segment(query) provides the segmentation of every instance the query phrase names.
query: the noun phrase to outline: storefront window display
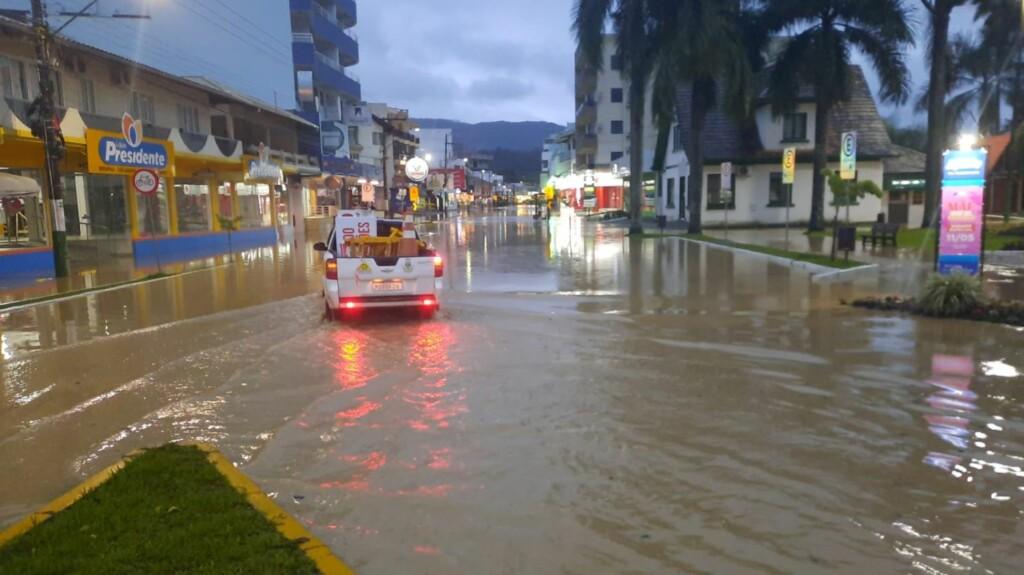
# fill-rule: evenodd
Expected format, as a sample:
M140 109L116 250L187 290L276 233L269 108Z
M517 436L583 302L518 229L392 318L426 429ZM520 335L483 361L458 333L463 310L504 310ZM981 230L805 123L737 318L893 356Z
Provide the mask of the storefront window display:
M235 217L233 203L231 195L231 184L226 183L218 186L218 205L219 209L218 214L225 218L230 219Z
M37 193L32 195L6 196L0 199L0 232L0 250L17 248L40 247L47 245L47 229L41 195ZM39 182L41 181L41 173L33 170L13 170L8 173L32 178Z
M168 216L167 193L164 181L161 180L158 190L152 194L137 194L137 212L140 235L145 236L156 236L168 234Z
M209 186L201 184L175 184L175 190L178 213L178 225L180 233L208 231L211 223Z
M249 228L268 227L272 225L272 212L270 204L270 186L266 184L237 184L236 189L238 198L239 214L241 221L240 227Z

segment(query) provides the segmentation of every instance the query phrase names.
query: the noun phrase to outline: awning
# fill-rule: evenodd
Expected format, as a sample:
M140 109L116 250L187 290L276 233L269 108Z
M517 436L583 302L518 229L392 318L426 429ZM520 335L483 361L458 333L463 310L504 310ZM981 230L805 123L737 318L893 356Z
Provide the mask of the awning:
M31 178L0 172L0 198L34 196L39 194L41 189L37 181Z

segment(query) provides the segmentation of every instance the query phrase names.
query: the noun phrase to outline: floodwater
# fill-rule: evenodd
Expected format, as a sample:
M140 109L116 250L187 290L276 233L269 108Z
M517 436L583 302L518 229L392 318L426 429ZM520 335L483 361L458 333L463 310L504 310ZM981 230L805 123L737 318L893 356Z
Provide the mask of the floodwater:
M443 312L431 323L390 318L345 325L323 322L315 256L298 244L251 255L237 265L0 315L0 525L8 524L134 448L187 438L214 443L361 574L425 573L1014 573L1024 555L1024 331L996 325L919 319L850 309L838 301L878 288L878 278L845 284L814 283L805 272L673 238L629 241L619 231L564 217L545 222L495 212L428 227L447 262Z

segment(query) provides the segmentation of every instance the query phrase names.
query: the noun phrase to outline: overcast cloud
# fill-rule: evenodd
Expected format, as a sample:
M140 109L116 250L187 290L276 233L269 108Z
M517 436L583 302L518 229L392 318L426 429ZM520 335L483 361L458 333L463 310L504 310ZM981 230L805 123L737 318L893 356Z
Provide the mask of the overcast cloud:
M573 42L570 26L573 0L357 0L360 22L354 30L360 41L361 63L351 70L361 79L364 98L410 109L414 116L447 118L469 121L504 120L545 120L563 124L573 120ZM150 22L83 18L69 26L68 33L78 39L174 73L206 75L282 107L294 106L290 48L288 0L99 0L102 13L148 11L154 16ZM926 20L919 0L907 0L917 15L916 27L922 39L909 56L916 91L928 81L924 60ZM903 124L922 120L909 105L899 109L884 105L883 113L896 115ZM973 27L972 12L960 8L954 16L954 31L970 31ZM87 0L50 0L51 12L83 7ZM27 8L30 0L0 0L0 8ZM875 75L868 69L869 81L876 87Z

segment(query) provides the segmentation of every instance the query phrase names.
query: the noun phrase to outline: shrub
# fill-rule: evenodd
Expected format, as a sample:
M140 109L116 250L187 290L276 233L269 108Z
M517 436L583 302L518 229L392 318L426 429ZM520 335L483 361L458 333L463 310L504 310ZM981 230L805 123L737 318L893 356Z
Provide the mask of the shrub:
M1024 251L1024 241L1013 241L1005 244L1000 249L1003 251Z
M1024 236L1024 226L1015 226L1001 230L998 234L1002 236Z
M918 301L918 305L922 313L933 316L942 317L961 317L966 316L983 304L981 284L976 278L964 274L956 273L949 276L934 275L927 283Z

